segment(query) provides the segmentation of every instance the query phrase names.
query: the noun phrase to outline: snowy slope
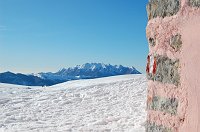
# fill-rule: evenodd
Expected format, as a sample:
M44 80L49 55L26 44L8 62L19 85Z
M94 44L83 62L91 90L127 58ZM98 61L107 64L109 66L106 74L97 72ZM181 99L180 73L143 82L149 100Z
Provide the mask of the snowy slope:
M146 90L147 86L146 77L143 75L124 75L120 76L110 77L105 78L86 80L71 81L49 87L33 87L21 86L6 84L0 84L0 131L18 131L22 132L35 131L71 131L75 132L80 131L86 132L91 131L108 131L119 132L123 131L132 132L144 132L144 128L143 126L146 117L145 106Z

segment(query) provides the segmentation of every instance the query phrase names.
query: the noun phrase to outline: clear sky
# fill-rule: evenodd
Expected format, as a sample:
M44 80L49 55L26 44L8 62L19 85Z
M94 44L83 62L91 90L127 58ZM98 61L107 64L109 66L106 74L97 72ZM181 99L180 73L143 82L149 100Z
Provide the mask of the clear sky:
M44 71L44 72L49 71L55 72L64 67L65 68L88 62L101 62L107 64L121 64L127 66L133 66L143 73L145 71L146 59L148 48L145 32L147 22L146 7L147 0L67 0L0 0L0 72L8 71L26 73L34 73Z

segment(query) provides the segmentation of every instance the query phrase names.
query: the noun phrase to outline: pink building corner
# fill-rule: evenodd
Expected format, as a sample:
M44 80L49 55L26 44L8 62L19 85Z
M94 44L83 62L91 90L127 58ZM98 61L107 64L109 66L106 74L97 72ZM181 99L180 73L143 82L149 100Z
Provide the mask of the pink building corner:
M147 6L148 18L149 19L146 30L147 38L149 42L149 55L147 59L147 70L148 86L147 107L148 117L147 115L146 132L200 132L200 0L150 0Z

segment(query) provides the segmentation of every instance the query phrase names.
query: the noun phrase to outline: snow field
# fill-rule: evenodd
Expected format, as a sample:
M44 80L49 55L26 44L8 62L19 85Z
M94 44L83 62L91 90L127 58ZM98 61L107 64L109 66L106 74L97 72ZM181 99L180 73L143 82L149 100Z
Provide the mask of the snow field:
M123 131L132 132L144 132L144 123L146 119L146 95L147 83L145 75L123 75L121 76L109 77L97 79L84 80L72 81L48 87L32 87L4 84L0 84L0 131L8 132L13 131L25 132L29 131L33 132L37 131L52 132L59 131L80 132L78 131L87 132L93 131L98 132L104 131L119 132Z

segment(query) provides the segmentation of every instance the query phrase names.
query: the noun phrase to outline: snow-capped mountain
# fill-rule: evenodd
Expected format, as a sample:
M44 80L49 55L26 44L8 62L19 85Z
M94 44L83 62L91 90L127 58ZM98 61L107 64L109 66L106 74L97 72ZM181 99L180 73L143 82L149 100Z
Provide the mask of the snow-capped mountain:
M0 73L0 82L2 83L6 83L22 85L35 86L48 86L60 83L71 80L87 79L91 79L105 77L120 75L131 74L140 74L139 70L138 72L134 67L125 67L121 65L114 65L99 63L88 63L81 65L77 65L77 66L65 69L65 68L62 69L55 73L50 72L44 73L40 73L28 75L17 73L17 74L10 72L8 72Z
M114 65L99 63L86 63L82 65L78 65L74 67L71 67L66 69L64 68L55 73L47 72L49 73L40 73L38 74L40 78L51 80L66 80L64 81L71 80L86 79L90 79L104 77L119 75L130 74L142 74L133 67L125 67L121 65Z
M32 75L27 75L19 73L16 74L11 72L3 72L5 73L0 73L0 82L3 83L16 84L20 85L35 86L46 86L44 85L48 86L56 84L63 82L64 82L64 81L43 79L39 77Z

